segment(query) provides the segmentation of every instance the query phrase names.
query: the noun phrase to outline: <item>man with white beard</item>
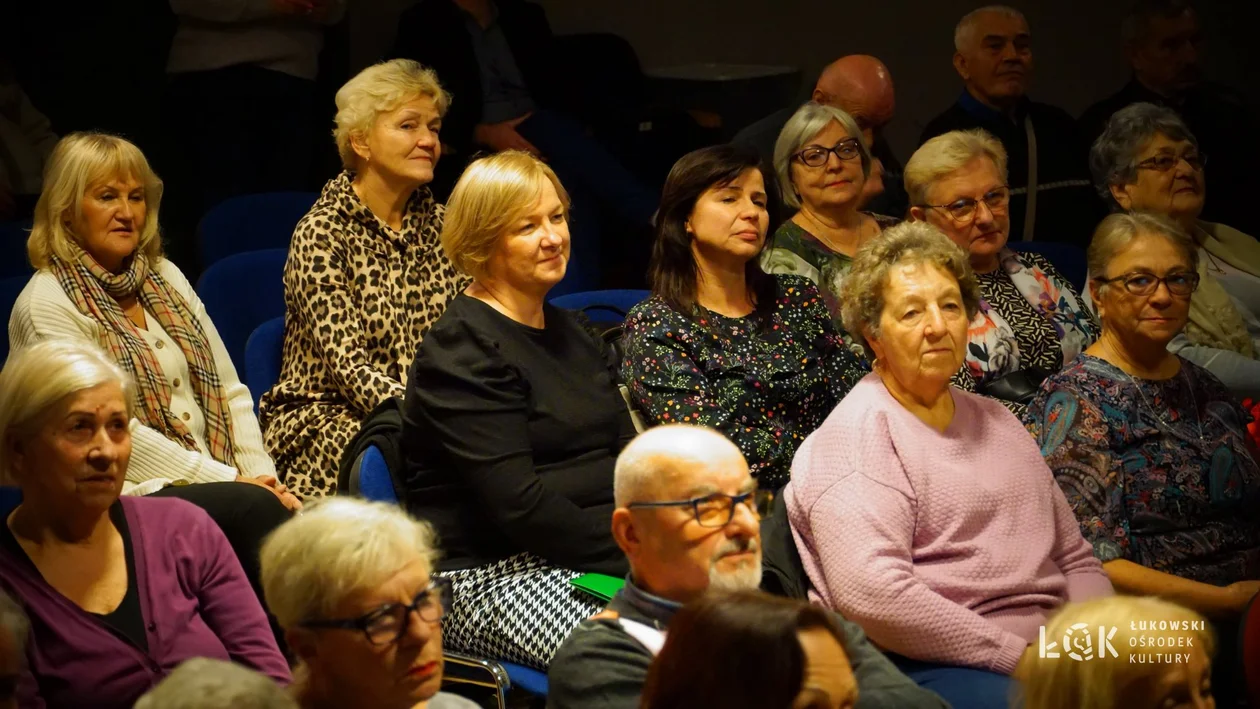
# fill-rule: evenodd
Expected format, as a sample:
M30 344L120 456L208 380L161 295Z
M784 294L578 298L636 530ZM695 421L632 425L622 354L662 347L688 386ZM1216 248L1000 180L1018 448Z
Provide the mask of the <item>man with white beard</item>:
M654 427L636 438L620 454L615 469L612 535L628 558L631 572L626 584L603 612L580 624L564 642L550 663L548 709L637 709L651 661L663 644L669 622L678 609L710 588L757 589L762 576L759 503L765 502L738 447L712 429L681 425ZM948 707L936 694L918 687L871 645L858 625L836 618L846 634L845 644L859 688L857 709L928 708Z

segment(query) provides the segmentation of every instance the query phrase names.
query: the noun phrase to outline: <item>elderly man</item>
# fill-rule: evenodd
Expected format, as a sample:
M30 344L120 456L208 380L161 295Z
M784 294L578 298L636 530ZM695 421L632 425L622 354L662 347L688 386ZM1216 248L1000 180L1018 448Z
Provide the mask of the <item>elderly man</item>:
M761 583L761 526L755 506L756 485L738 448L711 429L681 425L655 427L639 436L623 450L616 464L614 490L617 508L612 517L612 534L630 561L631 577L604 612L578 625L551 661L548 706L553 709L637 709L651 660L661 646L669 623L678 608L710 588L753 589ZM847 636L847 648L858 685L860 709L903 707L926 708L947 706L934 694L918 687L871 645L857 625L839 620Z
M1104 211L1092 190L1088 170L1088 148L1071 116L1059 108L1030 101L1026 95L1033 68L1030 29L1021 12L1005 6L987 6L965 15L956 27L953 65L965 84L964 91L952 106L927 124L919 144L949 131L982 128L1001 140L1009 156L1011 239L1067 242L1085 247Z
M811 96L813 101L838 108L850 114L861 129L875 159L871 177L866 184L863 209L876 213L900 218L906 214L908 203L902 182L902 165L881 133L893 118L895 110L895 95L893 82L889 70L879 59L866 55L849 55L834 61L821 72ZM798 107L792 106L759 120L740 131L731 142L754 147L768 164L772 161L775 143L785 124ZM780 213L780 205L775 198L771 213L771 230L790 215Z
M17 689L24 660L26 638L29 633L29 621L24 612L8 594L0 589L0 709L17 709Z
M186 661L136 703L134 709L298 709L298 704L288 693L271 679L242 666L219 660L204 658L194 658Z
M1251 234L1260 233L1260 220L1249 202L1260 189L1260 173L1254 168L1260 160L1260 143L1255 136L1255 120L1242 97L1228 88L1203 80L1201 45L1203 37L1195 9L1189 0L1139 0L1121 26L1124 49L1134 75L1120 91L1085 110L1080 119L1081 132L1091 143L1098 138L1111 115L1130 104L1147 102L1176 110L1198 141L1201 151L1211 159L1206 175L1208 197L1201 217L1207 221L1225 223Z

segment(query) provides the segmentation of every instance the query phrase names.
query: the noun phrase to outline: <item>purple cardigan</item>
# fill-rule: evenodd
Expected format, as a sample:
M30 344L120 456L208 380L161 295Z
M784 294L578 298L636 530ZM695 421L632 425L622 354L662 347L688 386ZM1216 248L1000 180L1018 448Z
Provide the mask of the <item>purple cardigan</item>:
M28 670L22 674L18 691L19 705L25 709L90 706L99 709L129 709L139 697L189 657L206 657L238 662L285 684L291 681L288 665L279 651L262 608L239 563L222 532L203 510L182 500L121 497L134 551L140 606L148 636L147 653L49 586L28 562L0 549L0 582L24 606L32 624L27 651Z

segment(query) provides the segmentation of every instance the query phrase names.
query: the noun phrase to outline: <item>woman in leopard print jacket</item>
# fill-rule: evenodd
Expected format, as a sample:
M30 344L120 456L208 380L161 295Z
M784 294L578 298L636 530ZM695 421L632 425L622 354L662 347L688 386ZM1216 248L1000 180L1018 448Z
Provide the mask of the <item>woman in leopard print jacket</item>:
M335 137L345 170L326 185L320 198L295 229L284 274L286 319L280 382L260 399L260 419L266 443L284 483L305 499L334 493L340 457L368 415L381 401L404 394L406 373L425 333L467 283L443 254L438 239L444 211L426 188L441 150L439 130L450 99L432 71L410 60L391 60L364 70L338 91Z

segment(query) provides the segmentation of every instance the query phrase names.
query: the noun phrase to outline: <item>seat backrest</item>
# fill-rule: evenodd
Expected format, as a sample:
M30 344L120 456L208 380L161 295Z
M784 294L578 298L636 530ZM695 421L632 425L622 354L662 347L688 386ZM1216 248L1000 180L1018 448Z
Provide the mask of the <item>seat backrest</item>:
M231 255L214 264L203 273L197 285L197 291L242 380L248 376L245 357L246 342L257 327L268 320L283 316L285 312L283 271L287 257L287 249L268 249Z
M283 316L266 321L257 327L246 342L245 351L246 370L247 376L244 380L254 399L256 407L259 399L279 381L281 367L285 324Z
M612 290L599 290L571 293L554 297L549 302L556 307L581 311L594 322L602 324L619 324L633 307L650 296L650 292L645 290L625 289L614 289Z
M274 192L239 196L228 199L210 209L203 217L198 227L197 234L201 263L203 269L232 254L274 248L287 248L296 225L311 209L318 197L317 193L299 192Z
M1076 289L1079 294L1084 289L1087 275L1087 264L1085 251L1075 245L1055 242L1023 241L1012 241L1007 244L1014 251L1039 254L1046 258Z
M0 278L24 275L29 276L33 271L29 263L27 251L27 243L32 224L30 219L19 221L0 221Z
M372 500L397 504L398 500L390 472L380 448L374 445L368 445L359 457L357 474L351 477L350 493Z

